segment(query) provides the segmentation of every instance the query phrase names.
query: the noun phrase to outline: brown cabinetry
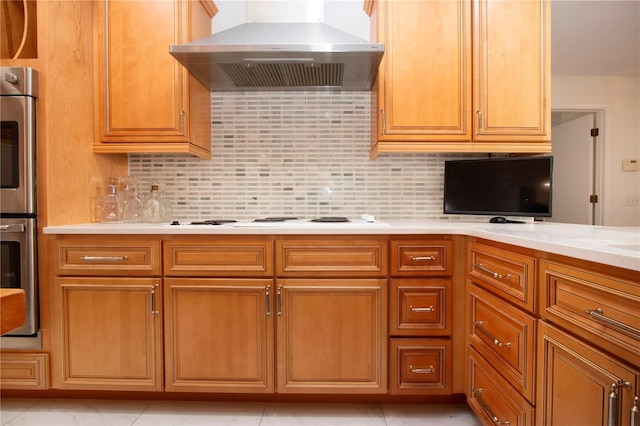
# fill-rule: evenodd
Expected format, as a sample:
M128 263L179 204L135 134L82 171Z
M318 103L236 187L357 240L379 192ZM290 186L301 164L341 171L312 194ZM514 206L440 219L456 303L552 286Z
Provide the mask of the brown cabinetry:
M383 152L519 152L538 153L550 151L550 1L499 2L484 0L464 1L409 1L388 0L373 2L372 13L376 15L377 42L385 44L385 55L379 69L377 84L377 121L372 133L372 158ZM424 16L429 16L430 25L425 25Z
M273 367L274 347L274 323L272 310L271 279L207 278L165 278L165 308L166 391L241 393L239 392L270 393L274 391Z
M467 284L468 298L467 336L469 359L467 398L469 405L484 423L533 425L535 408L535 393L536 361L535 352L537 319L534 309L536 259L530 254L516 247L471 240L468 244Z
M188 73L168 52L169 45L185 43L211 33L211 19L217 10L211 0L141 1L117 0L102 0L95 3L94 43L95 47L95 112L96 138L93 148L96 153L169 152L188 153L209 159L211 154L211 109L210 92Z
M71 389L122 390L162 390L162 293L160 271L160 240L137 238L101 238L60 238L51 241L50 249L56 260L53 266L54 277L51 294L51 330L52 340L51 363L51 380L53 388Z
M387 291L386 279L346 278L287 278L277 280L277 349L277 393L387 393L386 333Z
M390 394L438 395L450 394L452 390L452 344L451 340L453 316L452 273L453 241L431 237L417 240L395 239L390 241L390 267L391 271L389 303L390 365Z
M387 294L388 252L386 239L361 238L345 239L311 237L307 238L285 238L276 240L276 261L277 361L277 393L387 393Z
M640 396L640 310L640 273L632 271L614 270L596 264L568 259L553 259L540 261L540 310L543 320L539 323L537 395L538 407L537 424L541 426L569 423L592 425L608 425L627 426L637 424L638 414L636 407L634 422L632 408L635 398Z
M166 391L244 393L272 393L274 389L274 336L273 243L270 239L216 238L186 238L169 239L164 242L165 344L165 363Z

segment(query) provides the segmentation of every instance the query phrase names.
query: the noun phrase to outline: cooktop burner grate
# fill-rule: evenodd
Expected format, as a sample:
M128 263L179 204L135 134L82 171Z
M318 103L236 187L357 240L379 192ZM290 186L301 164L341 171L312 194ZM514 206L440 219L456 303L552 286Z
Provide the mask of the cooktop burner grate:
M233 223L238 221L235 220L205 220L203 221L199 221L189 223L192 225L220 225L228 223Z
M254 220L254 222L281 222L291 220L298 220L298 218L296 217L268 217L266 218L259 218Z
M317 218L310 220L313 222L323 222L332 223L349 222L349 219L345 217L319 217L321 218Z

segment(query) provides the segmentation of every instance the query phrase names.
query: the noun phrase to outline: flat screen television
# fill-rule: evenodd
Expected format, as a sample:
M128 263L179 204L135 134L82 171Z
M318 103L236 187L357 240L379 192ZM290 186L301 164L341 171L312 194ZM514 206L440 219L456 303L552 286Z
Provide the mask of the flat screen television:
M504 216L535 217L550 217L552 213L552 184L553 156L537 156L535 157L521 157L490 159L445 161L444 170L444 214L492 215L498 217L491 220L495 222L505 222Z

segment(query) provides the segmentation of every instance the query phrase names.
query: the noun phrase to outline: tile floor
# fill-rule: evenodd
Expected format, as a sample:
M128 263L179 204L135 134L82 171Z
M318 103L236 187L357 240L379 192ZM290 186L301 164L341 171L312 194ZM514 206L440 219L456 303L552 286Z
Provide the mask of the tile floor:
M398 426L402 425L463 426L481 426L466 404L431 404L427 405L383 404L335 404L235 402L135 400L3 399L0 402L0 417L2 426L9 425L53 426L58 425L70 426L107 425L147 426L230 425L282 426L297 425L307 426L376 425Z

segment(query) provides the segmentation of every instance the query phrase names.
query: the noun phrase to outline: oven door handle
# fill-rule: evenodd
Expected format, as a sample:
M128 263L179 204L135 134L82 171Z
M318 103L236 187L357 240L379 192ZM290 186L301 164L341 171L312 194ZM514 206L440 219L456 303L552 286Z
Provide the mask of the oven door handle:
M5 233L24 233L25 231L25 226L22 224L10 224L6 225L0 225L0 232Z

